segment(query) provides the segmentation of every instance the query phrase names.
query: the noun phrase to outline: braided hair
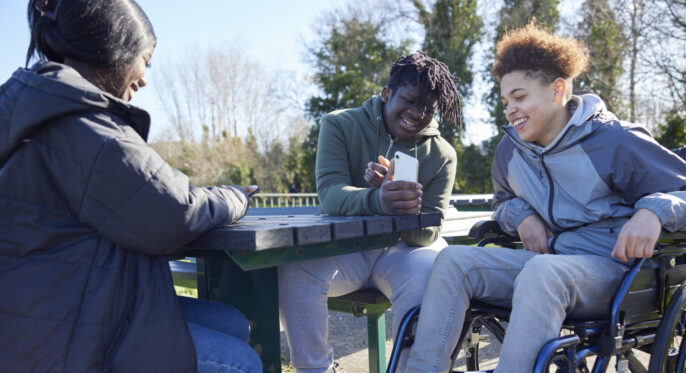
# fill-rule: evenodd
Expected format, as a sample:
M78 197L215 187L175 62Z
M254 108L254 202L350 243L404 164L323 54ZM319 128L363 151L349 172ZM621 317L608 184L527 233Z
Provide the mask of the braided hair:
M432 98L436 97L438 101L439 118L441 122L447 123L461 128L462 123L461 112L461 100L456 87L456 79L445 64L421 51L406 56L400 57L391 68L389 81L387 85L393 92L398 87L408 85L419 85L419 94L416 106L422 112L433 111L429 104Z

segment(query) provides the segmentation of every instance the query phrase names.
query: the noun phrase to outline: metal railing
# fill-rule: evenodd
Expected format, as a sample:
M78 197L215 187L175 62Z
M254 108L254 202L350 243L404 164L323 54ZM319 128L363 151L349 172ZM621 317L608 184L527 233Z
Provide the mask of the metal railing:
M316 193L257 193L252 198L252 207L292 207L315 206L319 205L318 197Z
M251 206L256 207L265 207L269 208L278 207L292 207L315 206L319 205L318 197L316 193L258 193L252 197L253 201ZM490 210L490 205L492 198L492 194L483 194L477 195L471 194L453 194L450 199L450 204L455 207L460 211L477 211Z

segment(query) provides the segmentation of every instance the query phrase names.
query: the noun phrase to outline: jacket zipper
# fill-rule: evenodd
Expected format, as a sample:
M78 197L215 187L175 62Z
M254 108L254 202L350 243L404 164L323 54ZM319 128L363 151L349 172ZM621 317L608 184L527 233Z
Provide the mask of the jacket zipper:
M557 254L555 247L556 242L559 237L560 234L554 235L550 242L549 249L552 254Z
M555 191L553 180L549 170L545 164L544 159L544 154L541 154L540 159L542 167L546 174L549 183L550 191L548 205L548 213L550 221L555 227L562 231L563 229L556 223L553 212L553 203L554 199Z
M550 172L546 166L544 160L545 155L553 150L561 143L563 139L569 131L566 131L554 146L550 149L549 149L544 153L540 154L540 159L541 165L545 172L550 186L550 194L548 204L548 214L550 221L555 227L561 231L564 231L556 222L554 218L553 209L554 193L555 195L554 185L552 177ZM517 143L517 139L512 136L508 131L504 131L511 139L513 141Z

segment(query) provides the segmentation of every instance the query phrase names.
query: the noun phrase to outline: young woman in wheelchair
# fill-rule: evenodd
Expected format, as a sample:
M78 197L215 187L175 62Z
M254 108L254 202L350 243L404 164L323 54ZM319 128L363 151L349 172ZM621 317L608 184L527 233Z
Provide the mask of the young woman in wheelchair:
M553 35L531 22L526 27L508 32L498 44L492 74L500 84L502 101L509 124L503 128L505 135L497 147L492 173L495 192L493 217L504 231L521 236L524 250L490 247L454 246L444 249L436 259L422 304L414 343L405 372L444 372L450 369L452 352L456 346L471 299L512 309L496 372L531 372L538 352L548 340L558 337L565 317L592 318L606 317L610 301L633 258L650 257L661 230L686 230L686 162L655 142L645 128L618 120L596 94L572 92L573 80L588 67L588 54L582 42Z

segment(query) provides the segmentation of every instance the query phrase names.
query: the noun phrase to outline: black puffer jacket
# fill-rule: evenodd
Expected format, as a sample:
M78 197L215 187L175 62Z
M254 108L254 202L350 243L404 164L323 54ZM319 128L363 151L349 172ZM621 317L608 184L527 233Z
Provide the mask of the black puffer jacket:
M243 216L247 209L247 198L236 188L198 188L189 186L187 177L168 165L145 142L149 127L149 117L147 113L97 89L67 65L40 61L29 70L19 69L0 89L0 372L193 372L197 369L194 348L174 295L171 276L164 254L214 227L232 222Z

